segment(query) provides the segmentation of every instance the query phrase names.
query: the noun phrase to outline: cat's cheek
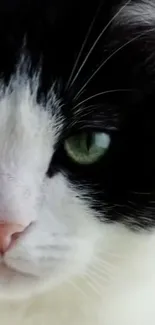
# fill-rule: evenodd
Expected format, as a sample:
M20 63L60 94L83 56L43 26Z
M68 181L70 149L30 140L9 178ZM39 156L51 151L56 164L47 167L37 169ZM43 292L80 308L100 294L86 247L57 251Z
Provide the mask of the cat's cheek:
M36 218L32 225L28 228L24 234L17 239L16 244L5 254L4 261L11 271L12 268L16 276L17 282L14 276L4 276L5 281L11 283L12 287L17 289L17 284L20 276L23 294L27 292L36 292L36 284L38 282L37 289L50 286L52 288L58 284L76 277L84 275L92 264L97 255L103 235L104 225L100 223L99 219L95 217L95 212L90 208L90 204L84 199L83 192L79 191L69 181L67 177L60 173L52 179L46 178L42 186L34 212ZM8 290L7 285L3 287L4 292Z
M5 258L7 265L15 270L26 274L39 280L41 286L49 283L51 287L55 287L57 284L75 277L84 275L92 264L97 255L98 249L100 247L99 242L101 238L101 226L99 231L98 223L91 223L83 228L83 234L81 230L81 237L79 234L74 236L68 233L59 233L53 232L43 231L43 227L41 225L39 230L39 222L36 228L27 233L23 239L16 247L6 254L6 258Z
M7 264L13 267L18 271L24 272L30 275L39 277L50 281L63 280L74 275L83 274L92 262L98 246L103 234L102 226L97 218L95 218L94 213L83 199L77 198L77 191L71 188L66 180L61 174L53 180L48 181L44 189L45 193L42 205L38 210L38 217L36 222L25 234L18 242L16 246L6 255ZM60 205L60 202L65 202L65 204Z

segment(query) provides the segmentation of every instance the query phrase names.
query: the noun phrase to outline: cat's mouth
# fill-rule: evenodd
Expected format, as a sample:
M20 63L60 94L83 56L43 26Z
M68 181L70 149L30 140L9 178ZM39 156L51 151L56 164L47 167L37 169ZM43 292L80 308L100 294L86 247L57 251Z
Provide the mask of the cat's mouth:
M32 275L31 275L23 271L21 271L12 266L8 265L3 260L0 264L0 277L3 276L8 277L12 276L10 277L15 277L15 276L17 277L18 275L24 277L31 278L36 276Z
M40 283L39 279L36 277L25 272L21 271L17 268L11 266L1 260L0 263L0 299L2 298L4 299L9 297L9 299L15 298L19 299L20 297L32 295L34 291L38 290L38 283Z

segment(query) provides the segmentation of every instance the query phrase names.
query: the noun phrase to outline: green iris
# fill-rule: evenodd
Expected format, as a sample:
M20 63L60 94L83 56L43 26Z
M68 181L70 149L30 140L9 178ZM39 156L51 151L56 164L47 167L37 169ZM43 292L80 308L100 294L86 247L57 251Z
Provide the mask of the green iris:
M104 133L95 133L95 132L90 134L86 133L82 133L78 135L73 136L69 138L65 141L65 149L69 157L76 162L80 164L92 164L96 162L102 157L103 157L109 147L110 143L110 138L108 134Z

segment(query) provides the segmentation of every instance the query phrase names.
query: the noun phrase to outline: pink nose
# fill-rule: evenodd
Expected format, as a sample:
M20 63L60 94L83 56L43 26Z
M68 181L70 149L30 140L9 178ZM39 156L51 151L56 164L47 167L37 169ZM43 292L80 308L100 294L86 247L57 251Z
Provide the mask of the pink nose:
M26 228L27 227L21 226L23 225L12 223L3 223L5 224L0 224L0 254L5 254L9 248L13 245L15 241L23 232Z

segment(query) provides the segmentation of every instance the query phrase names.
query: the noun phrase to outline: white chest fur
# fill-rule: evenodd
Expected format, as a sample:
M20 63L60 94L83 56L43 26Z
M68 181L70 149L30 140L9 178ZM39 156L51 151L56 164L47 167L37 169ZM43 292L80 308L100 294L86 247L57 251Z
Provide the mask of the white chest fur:
M105 293L105 297L89 296L86 298L82 297L80 293L79 294L73 289L60 293L59 297L48 294L34 300L21 302L17 304L12 303L2 304L0 310L0 314L1 324L6 325L35 325L33 324L42 325L44 324L49 325L121 325L130 325L134 324L141 325L155 325L155 311L153 311L153 296L148 300L144 294L139 291L138 295L135 296L133 289L123 294L123 291L113 295L109 291L109 296Z

